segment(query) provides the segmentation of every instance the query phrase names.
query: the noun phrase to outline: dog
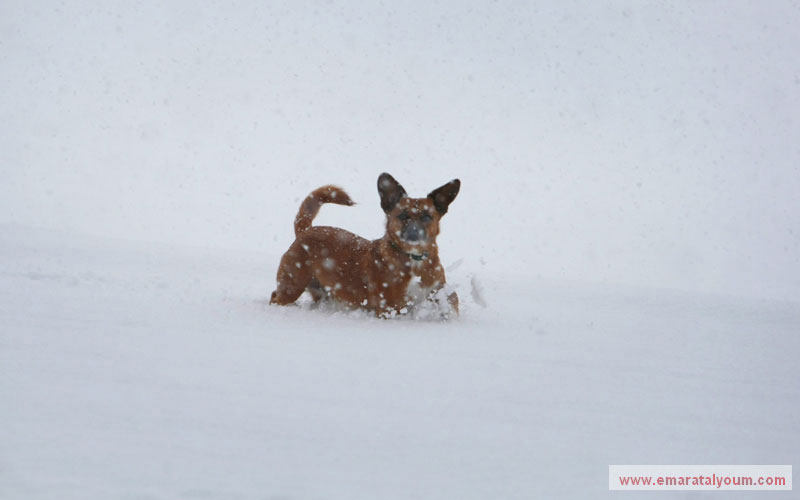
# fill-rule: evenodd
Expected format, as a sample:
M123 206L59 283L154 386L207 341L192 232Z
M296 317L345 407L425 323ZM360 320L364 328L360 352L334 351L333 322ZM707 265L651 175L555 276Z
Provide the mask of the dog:
M294 222L296 239L282 257L277 274L277 288L271 295L270 304L287 305L295 302L304 291L308 291L314 303L331 298L355 308L367 309L382 319L406 314L425 301L433 303L441 310L447 307L439 299L440 292L446 283L445 272L439 259L436 241L440 228L440 221L460 191L460 179L455 179L432 191L424 198L410 198L403 187L389 173L381 173L377 183L381 206L386 215L386 232L380 239L370 241L340 228L311 225L322 204L329 203L350 206L354 204L345 191L338 187L330 185L317 188L303 201ZM454 292L445 297L450 310L440 312L443 320L458 314L458 295Z

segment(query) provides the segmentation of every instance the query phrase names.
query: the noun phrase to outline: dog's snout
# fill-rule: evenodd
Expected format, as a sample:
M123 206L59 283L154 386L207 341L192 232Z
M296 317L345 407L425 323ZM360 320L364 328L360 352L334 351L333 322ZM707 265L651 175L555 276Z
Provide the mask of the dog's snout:
M413 222L406 225L403 229L401 233L401 238L406 241L411 242L417 242L421 241L425 239L426 235L425 229L419 224L415 222Z

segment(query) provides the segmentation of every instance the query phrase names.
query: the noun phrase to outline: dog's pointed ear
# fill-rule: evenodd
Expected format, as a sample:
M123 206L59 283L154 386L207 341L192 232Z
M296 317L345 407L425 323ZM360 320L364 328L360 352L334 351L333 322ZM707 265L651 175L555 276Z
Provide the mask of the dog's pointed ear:
M381 206L386 213L390 212L399 201L407 195L403 187L388 173L382 173L378 179L377 185L381 201Z
M460 179L455 179L429 193L427 197L432 200L435 207L439 214L443 215L447 213L449 205L454 201L460 189Z

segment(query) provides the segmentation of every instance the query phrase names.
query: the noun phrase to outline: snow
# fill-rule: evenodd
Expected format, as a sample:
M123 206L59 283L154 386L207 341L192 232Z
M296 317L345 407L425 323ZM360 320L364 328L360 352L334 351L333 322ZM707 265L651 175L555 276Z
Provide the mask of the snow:
M238 252L99 239L4 226L0 232L0 401L0 497L5 498L555 498L614 498L607 488L608 463L795 463L800 449L796 419L800 406L797 394L800 304L622 287L597 286L481 274L486 309L469 300L469 277L455 270L450 278L462 297L461 317L452 321L378 320L362 313L298 307L269 307L266 302L278 253Z
M800 143L799 10L793 2L410 2L385 4L175 1L38 3L11 0L0 6L0 65L3 75L0 132L0 499L263 499L618 498L606 489L608 464L797 464L800 446L797 429L800 332ZM332 183L344 187L356 206L324 205L314 224L336 226L373 240L386 228L375 183L381 172L390 172L413 198L458 177L463 187L443 219L437 245L450 288L459 293L461 315L447 322L423 314L386 320L331 305L268 306L278 262L295 237L292 224L300 204L313 189Z

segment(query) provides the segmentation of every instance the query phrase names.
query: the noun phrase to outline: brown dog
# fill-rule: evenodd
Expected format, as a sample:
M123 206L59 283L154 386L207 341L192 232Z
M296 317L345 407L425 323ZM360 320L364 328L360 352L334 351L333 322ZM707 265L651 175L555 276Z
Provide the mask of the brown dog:
M382 173L377 181L382 207L387 216L386 232L382 238L370 241L340 228L310 225L323 203L331 203L352 206L352 201L342 189L334 186L324 186L314 191L303 201L295 220L296 239L281 259L277 275L277 289L272 293L270 304L286 305L295 302L306 289L315 302L330 297L353 306L370 310L380 317L389 317L408 312L425 299L441 306L437 293L445 284L445 273L439 259L436 238L439 232L439 222L460 190L460 181L456 179L434 190L425 198L408 198L404 189L390 174ZM458 298L454 291L446 299L453 313L458 314ZM418 280L418 294L413 293L416 287L408 287ZM450 312L441 312L442 317L448 317Z

